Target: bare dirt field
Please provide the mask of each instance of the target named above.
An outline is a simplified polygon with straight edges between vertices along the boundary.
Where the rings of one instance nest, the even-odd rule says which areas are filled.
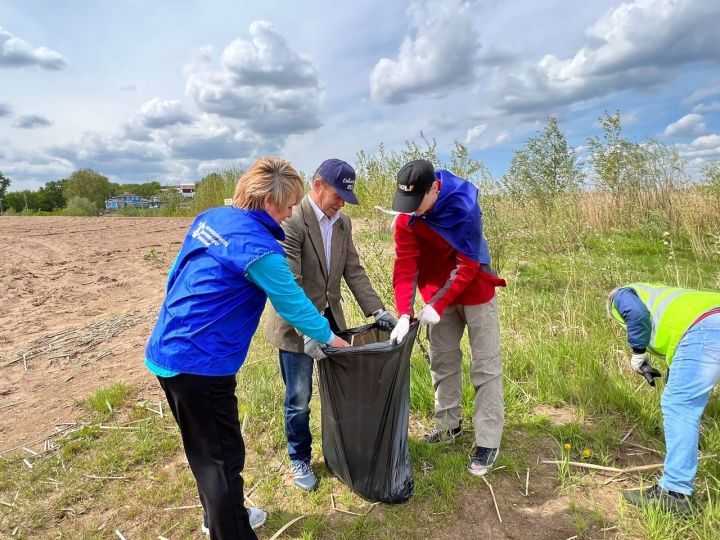
[[[25,444],[52,433],[56,425],[73,421],[76,415],[75,402],[118,380],[147,388],[147,394],[157,393],[157,386],[143,366],[144,346],[163,296],[166,274],[190,223],[191,219],[38,217],[1,217],[0,222],[0,393],[0,452]]]

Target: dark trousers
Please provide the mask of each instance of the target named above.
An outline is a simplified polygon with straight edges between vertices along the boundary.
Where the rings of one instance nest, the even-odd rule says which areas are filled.
[[[238,417],[237,399],[235,395],[236,376],[205,376],[181,374],[170,378],[158,377],[172,412],[179,426],[187,459],[197,483],[199,494],[212,540],[257,540],[256,536],[250,525],[247,511],[244,506],[243,480],[240,474],[244,467],[245,449]]]

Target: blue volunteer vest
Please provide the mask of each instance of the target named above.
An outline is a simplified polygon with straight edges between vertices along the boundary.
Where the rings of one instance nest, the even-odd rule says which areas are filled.
[[[284,230],[264,211],[245,210],[232,207],[212,208],[197,216],[186,237],[168,278],[166,297],[146,349],[146,356],[154,365],[176,372],[212,376],[235,375],[245,359],[252,337],[256,330],[267,298],[265,292],[246,278],[246,268],[259,258],[272,253],[286,254],[278,241],[284,239]]]

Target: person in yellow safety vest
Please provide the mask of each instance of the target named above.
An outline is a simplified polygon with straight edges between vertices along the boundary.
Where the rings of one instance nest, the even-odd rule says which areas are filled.
[[[623,490],[623,497],[631,503],[638,506],[657,505],[664,509],[687,513],[692,512],[691,499],[698,462],[698,443],[701,417],[711,393],[720,378],[720,293],[679,288],[647,283],[634,283],[611,291],[607,304],[609,315],[626,328],[628,342],[633,351],[630,360],[631,367],[654,386],[654,378],[661,374],[650,365],[648,352],[665,359],[668,367],[672,366],[661,402],[664,424],[666,451],[663,474],[657,485],[642,490]]]

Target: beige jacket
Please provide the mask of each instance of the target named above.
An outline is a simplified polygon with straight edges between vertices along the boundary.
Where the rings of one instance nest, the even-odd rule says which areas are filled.
[[[352,239],[352,228],[350,218],[342,213],[333,226],[329,274],[327,270],[324,246],[317,217],[306,195],[294,209],[292,216],[282,224],[287,237],[282,244],[286,251],[288,263],[298,282],[317,309],[322,312],[328,304],[338,326],[342,330],[347,328],[342,307],[341,280],[343,277],[366,317],[384,306],[374,290],[361,263]],[[268,305],[264,334],[266,341],[280,349],[293,352],[303,352],[303,342],[298,332],[276,313],[272,306]]]

